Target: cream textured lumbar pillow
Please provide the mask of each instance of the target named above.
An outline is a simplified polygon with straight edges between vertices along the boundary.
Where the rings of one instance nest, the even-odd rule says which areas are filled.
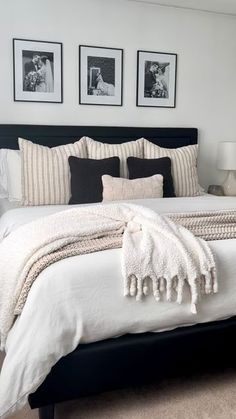
[[[39,145],[25,139],[19,138],[19,147],[22,154],[22,204],[26,206],[41,205],[68,204],[70,197],[70,173],[68,159],[69,156],[74,156],[83,158],[87,158],[87,151],[85,139],[82,139],[74,143],[51,148]]]
[[[94,140],[88,137],[82,137],[86,138],[88,154],[88,157],[94,159],[101,159],[113,157],[117,156],[120,160],[120,176],[123,177],[128,178],[128,174],[127,157],[134,157],[143,158],[143,143],[136,141],[132,141],[124,143],[118,144],[114,144],[102,143]]]
[[[163,175],[155,175],[150,177],[135,179],[130,180],[130,179],[119,178],[113,177],[109,175],[102,175],[103,191],[103,201],[128,200],[136,199],[155,198],[163,198]]]
[[[143,138],[137,141],[143,143],[144,149],[144,158],[151,159],[158,158],[167,157],[171,158],[172,176],[174,185],[175,193],[177,197],[190,197],[197,196],[202,194],[202,189],[198,182],[197,165],[198,144],[191,145],[174,149],[163,148],[156,145]]]

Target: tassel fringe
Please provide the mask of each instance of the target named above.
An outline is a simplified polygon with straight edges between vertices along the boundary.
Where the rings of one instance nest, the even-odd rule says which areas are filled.
[[[134,275],[131,275],[126,278],[124,282],[124,296],[129,297],[135,297],[137,301],[141,301],[145,296],[149,295],[151,290],[154,297],[157,302],[161,301],[164,297],[167,302],[173,301],[173,295],[175,295],[175,300],[178,304],[182,304],[184,287],[188,287],[191,294],[191,313],[197,314],[197,305],[201,299],[201,295],[213,294],[218,292],[218,286],[216,274],[216,269],[212,268],[210,271],[205,272],[199,277],[192,280],[185,279],[175,276],[172,278],[158,278],[154,275],[149,275],[151,276],[143,278],[138,278]]]

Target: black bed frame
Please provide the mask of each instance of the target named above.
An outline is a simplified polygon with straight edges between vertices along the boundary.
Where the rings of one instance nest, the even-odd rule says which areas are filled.
[[[235,350],[236,316],[230,319],[178,328],[174,330],[158,333],[147,333],[128,335],[89,344],[80,344],[76,350],[59,360],[36,392],[29,396],[29,403],[32,408],[39,408],[39,419],[54,419],[54,404],[60,402],[119,388],[142,384],[171,375],[195,370],[206,366],[235,366]],[[194,128],[163,128],[127,127],[63,126],[15,125],[0,125],[0,148],[18,149],[17,137],[22,137],[38,143],[51,147],[72,142],[85,135],[102,142],[115,143],[120,143],[144,137],[156,144],[170,148],[174,148],[197,143],[198,131]]]

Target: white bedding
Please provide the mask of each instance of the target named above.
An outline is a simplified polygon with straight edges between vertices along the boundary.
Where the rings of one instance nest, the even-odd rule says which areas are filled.
[[[137,302],[132,299],[124,298],[122,294],[122,279],[120,265],[120,249],[106,251],[65,259],[47,268],[33,285],[24,309],[11,331],[7,341],[7,352],[0,379],[0,415],[4,415],[7,410],[11,411],[27,402],[27,396],[39,386],[58,359],[72,351],[81,342],[86,343],[117,336],[127,333],[139,333],[149,331],[158,332],[192,324],[226,318],[236,314],[236,240],[210,242],[211,248],[215,255],[218,271],[219,295],[205,296],[200,304],[197,316],[190,313],[188,300],[181,305],[164,302],[157,303],[152,296],[141,302]],[[236,209],[236,198],[221,198],[204,196],[197,198],[175,198],[135,201],[135,203],[146,205],[160,213],[223,209]],[[0,238],[5,236],[20,225],[42,216],[65,209],[65,205],[57,207],[36,207],[12,210],[5,214],[0,221]]]
[[[175,211],[177,212],[201,210],[215,209],[215,210],[223,208],[233,209],[236,208],[236,198],[224,197],[217,197],[213,195],[205,194],[201,196],[192,198],[168,198],[125,201],[126,202],[134,203],[138,205],[146,205],[160,213]],[[15,202],[4,202],[8,200],[0,200],[0,210],[3,207],[5,213],[0,219],[0,241],[16,228],[23,224],[44,216],[52,214],[59,211],[63,211],[68,208],[68,205],[60,205],[38,206],[25,207],[18,209],[20,205]],[[2,207],[1,206],[2,201]]]
[[[20,207],[20,201],[10,201],[6,198],[1,198],[0,201],[0,217],[6,212],[9,210],[14,209]]]

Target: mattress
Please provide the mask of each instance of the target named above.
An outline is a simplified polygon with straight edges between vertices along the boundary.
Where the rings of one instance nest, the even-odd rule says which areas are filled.
[[[228,318],[236,314],[236,240],[226,240],[209,242],[215,256],[218,273],[219,294],[204,296],[198,306],[198,313],[194,315],[190,310],[189,300],[186,292],[182,305],[172,302],[161,301],[157,303],[151,295],[141,302],[123,297],[123,285],[120,262],[121,250],[117,249],[77,256],[58,262],[44,270],[32,287],[22,314],[14,324],[7,341],[7,352],[0,379],[0,414],[8,410],[12,411],[26,403],[28,394],[34,392],[43,381],[54,364],[63,356],[74,350],[81,343],[87,343],[118,336],[128,333],[159,332],[193,324]],[[197,198],[176,198],[137,200],[133,203],[142,204],[160,213],[207,210],[236,209],[236,198],[204,196]],[[14,209],[4,214],[0,221],[0,239],[25,223],[54,212],[65,210],[69,206],[56,206],[54,207],[38,207]]]

